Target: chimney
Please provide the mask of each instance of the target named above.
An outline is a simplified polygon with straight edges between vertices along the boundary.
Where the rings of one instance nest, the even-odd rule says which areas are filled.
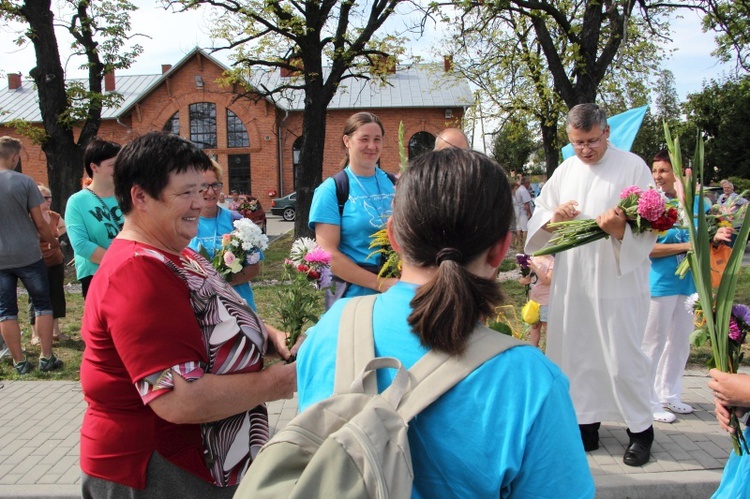
[[[447,72],[451,72],[453,68],[453,56],[449,55],[445,55],[444,58],[444,71]]]
[[[22,76],[20,72],[16,74],[12,73],[8,73],[8,86],[9,90],[14,90],[19,89],[22,85]]]
[[[115,78],[114,69],[104,75],[104,86],[106,92],[111,92],[115,91]]]
[[[161,64],[162,74],[164,74],[168,72],[172,67],[172,65],[170,64]]]

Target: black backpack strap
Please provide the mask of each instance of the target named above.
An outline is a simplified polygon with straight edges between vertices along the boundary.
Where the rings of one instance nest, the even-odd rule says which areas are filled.
[[[340,217],[343,213],[344,206],[348,199],[349,193],[349,181],[348,176],[345,170],[341,170],[331,177],[334,179],[338,204],[338,209]]]
[[[390,180],[392,184],[396,185],[398,178],[393,174],[384,170],[383,171],[389,179]]]

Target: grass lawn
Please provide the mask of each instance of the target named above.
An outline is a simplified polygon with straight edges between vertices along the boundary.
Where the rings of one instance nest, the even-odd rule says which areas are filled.
[[[65,363],[63,370],[46,373],[40,372],[37,367],[40,348],[30,344],[31,338],[27,315],[27,298],[26,294],[19,295],[19,320],[23,332],[22,337],[24,348],[35,367],[28,375],[18,376],[7,357],[0,362],[0,379],[47,380],[79,380],[79,368],[84,346],[80,333],[80,326],[83,309],[83,302],[81,292],[67,292],[67,317],[60,319],[61,329],[71,339],[55,342],[54,351]],[[279,322],[274,311],[274,305],[278,297],[283,271],[283,261],[287,256],[293,239],[291,233],[273,241],[265,253],[265,258],[261,266],[261,271],[254,284],[254,293],[260,316],[269,323],[278,326]],[[506,304],[510,306],[503,309],[516,330],[525,331],[525,324],[513,320],[513,314],[520,316],[520,311],[525,301],[524,287],[515,280],[510,280],[500,283],[506,296]],[[750,304],[750,267],[742,267],[735,297],[735,303]],[[699,348],[693,347],[691,351],[690,364],[703,367],[712,354],[709,345]],[[500,271],[512,270],[516,267],[515,258],[508,258],[501,266]],[[75,279],[73,275],[68,275],[65,282]],[[749,360],[743,362],[750,366]]]

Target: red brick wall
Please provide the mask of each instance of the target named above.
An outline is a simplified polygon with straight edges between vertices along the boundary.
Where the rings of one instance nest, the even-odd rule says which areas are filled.
[[[283,123],[281,142],[283,175],[283,187],[279,181],[278,142],[278,125],[285,116],[265,100],[240,99],[234,102],[236,88],[222,87],[215,81],[221,77],[222,69],[204,57],[196,55],[141,101],[128,116],[120,120],[126,127],[113,120],[104,120],[98,136],[124,144],[132,138],[152,130],[161,130],[176,111],[180,114],[180,135],[189,139],[189,105],[200,102],[216,103],[217,135],[218,149],[206,149],[207,154],[214,155],[225,170],[225,191],[228,190],[227,166],[229,154],[250,153],[252,193],[262,200],[268,199],[268,191],[274,191],[278,197],[293,191],[292,145],[301,132],[302,112],[291,113]],[[448,126],[459,126],[463,111],[454,107],[451,121],[444,118],[445,108],[422,109],[371,109],[382,119],[386,132],[381,162],[385,169],[394,173],[398,171],[399,158],[398,145],[398,127],[401,120],[405,126],[405,143],[415,133],[425,131],[435,135]],[[344,154],[341,135],[345,121],[357,110],[331,110],[327,117],[327,136],[324,153],[323,179],[335,173]],[[0,135],[16,136],[24,142],[22,160],[23,172],[38,181],[47,184],[46,159],[40,147],[31,144],[29,140],[0,125]],[[243,149],[227,149],[226,108],[233,111],[245,125],[249,136],[250,147]],[[197,88],[195,78],[200,74],[204,83],[203,88]]]

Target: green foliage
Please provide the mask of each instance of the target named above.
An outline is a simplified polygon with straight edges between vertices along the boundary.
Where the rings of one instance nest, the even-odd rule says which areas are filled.
[[[716,37],[717,49],[711,54],[719,57],[724,63],[736,58],[737,64],[745,70],[750,72],[750,0],[713,0],[708,2],[709,10],[703,21],[704,31],[712,30],[717,33]]]
[[[492,157],[510,172],[522,173],[531,153],[537,148],[537,144],[533,139],[530,131],[526,123],[520,119],[510,118],[502,127],[493,140]]]
[[[30,139],[33,144],[42,144],[47,140],[48,136],[42,128],[26,120],[16,119],[5,123],[5,125],[14,129],[18,133]]]
[[[747,125],[750,121],[750,74],[740,77],[731,77],[723,81],[712,80],[704,84],[701,92],[688,95],[684,108],[694,126],[703,131],[702,137],[705,141],[706,183],[733,176],[745,178],[750,178],[750,135],[750,129]],[[686,135],[688,146],[694,146],[693,135]]]

